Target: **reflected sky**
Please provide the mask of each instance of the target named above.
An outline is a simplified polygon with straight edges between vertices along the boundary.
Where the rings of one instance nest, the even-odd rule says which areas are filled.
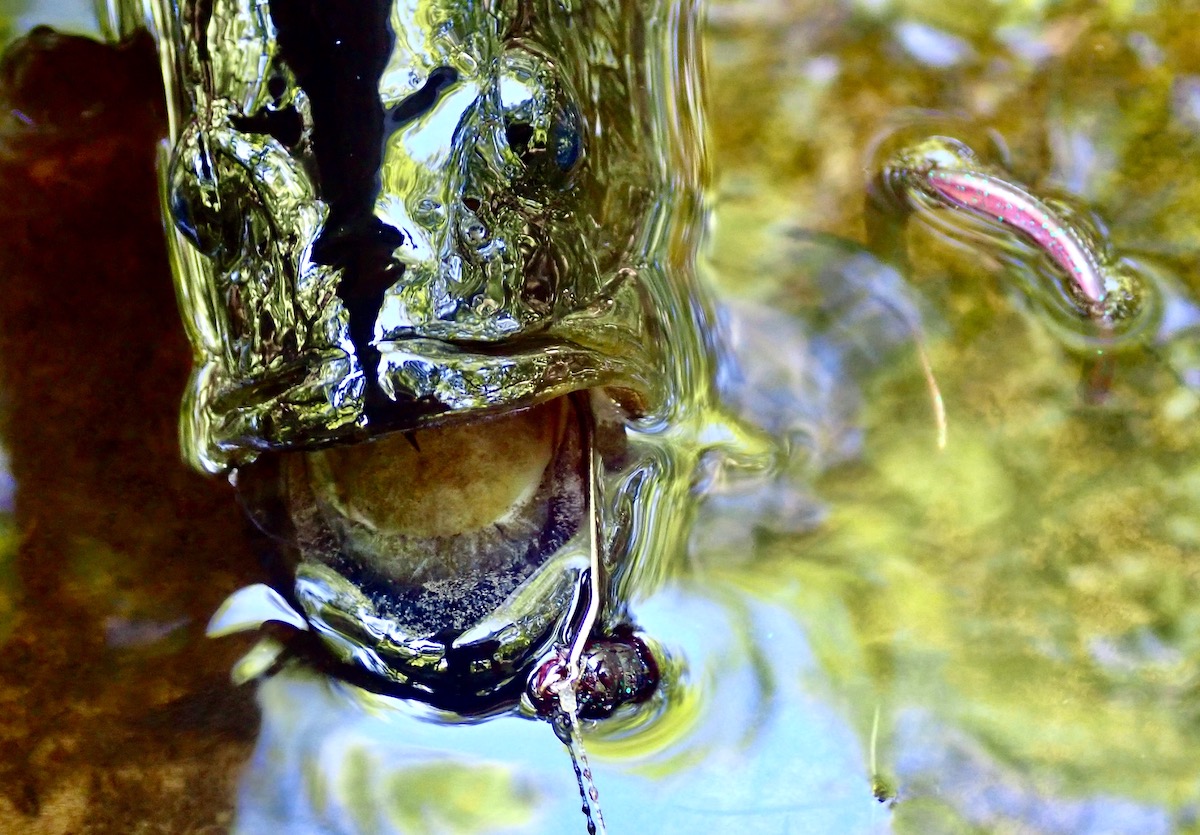
[[[889,811],[872,794],[862,745],[821,686],[823,677],[796,621],[781,609],[732,592],[715,600],[699,590],[680,586],[655,596],[637,609],[639,621],[675,658],[686,659],[687,671],[666,684],[671,710],[630,733],[607,733],[601,724],[585,737],[609,832],[714,833],[875,833],[888,831]],[[530,833],[584,831],[577,793],[566,752],[545,723],[509,716],[465,726],[422,719],[415,710],[385,703],[299,669],[271,678],[258,689],[264,725],[239,793],[237,832],[266,834],[282,830],[401,832],[417,808],[432,831]],[[477,797],[478,801],[446,805],[440,792]],[[437,774],[453,774],[454,786],[437,783]],[[499,807],[483,805],[499,795],[506,799]],[[504,791],[488,788],[499,779]]]

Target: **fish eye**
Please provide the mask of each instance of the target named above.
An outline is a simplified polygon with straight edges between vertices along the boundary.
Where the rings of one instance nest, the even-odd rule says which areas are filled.
[[[551,130],[551,146],[556,164],[563,173],[568,173],[574,169],[582,154],[582,141],[578,109],[571,103],[567,103],[560,107]]]
[[[572,103],[566,102],[558,105],[549,119],[510,118],[506,120],[505,131],[506,141],[513,152],[529,170],[540,173],[551,178],[560,178],[573,172],[583,155],[583,145],[578,108]]]
[[[238,240],[241,230],[236,219],[228,212],[219,211],[220,202],[217,196],[217,178],[214,159],[198,145],[178,152],[172,162],[169,177],[168,205],[175,228],[203,254],[216,258],[232,242]]]
[[[553,60],[529,48],[516,46],[505,55],[496,90],[504,121],[505,137],[509,150],[523,165],[530,181],[562,186],[564,179],[576,169],[584,154],[583,120],[568,78]]]

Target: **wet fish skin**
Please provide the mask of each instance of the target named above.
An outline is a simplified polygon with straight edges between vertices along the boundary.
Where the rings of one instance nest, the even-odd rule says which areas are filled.
[[[199,469],[220,473],[264,452],[316,447],[537,402],[583,388],[606,387],[635,416],[665,416],[673,407],[676,352],[660,335],[687,330],[685,350],[704,339],[693,332],[707,307],[690,271],[663,263],[670,216],[698,207],[693,161],[679,168],[677,152],[662,147],[673,126],[647,95],[664,71],[659,33],[679,12],[665,3],[585,3],[346,2],[315,6],[294,0],[181,2],[111,0],[109,25],[118,32],[147,21],[157,40],[168,92],[172,138],[161,163],[181,310],[198,358],[182,416],[184,456]]]
[[[706,221],[706,172],[699,115],[698,5],[620,0],[593,3],[337,0],[315,5],[296,0],[112,0],[106,9],[113,37],[145,24],[156,38],[166,87],[170,134],[160,153],[161,198],[182,317],[197,359],[180,414],[183,456],[201,471],[234,473],[244,496],[252,474],[286,454],[309,455],[393,433],[445,428],[571,395],[583,417],[622,441],[598,444],[579,460],[599,469],[589,497],[599,555],[600,632],[628,620],[627,602],[666,579],[681,555],[694,510],[698,467],[711,476],[726,457],[744,463],[771,456],[766,444],[719,407],[714,377],[723,349],[711,301],[694,268]],[[429,702],[450,691],[435,681],[443,667],[453,673],[453,689],[490,699],[554,640],[566,640],[582,575],[572,547],[537,555],[522,602],[481,617],[472,609],[460,635],[427,635],[394,609],[412,589],[392,577],[367,577],[336,548],[321,558],[292,541],[280,567],[279,590],[338,659],[378,683],[409,686],[420,673]],[[472,676],[449,663],[470,645]],[[503,645],[475,657],[499,629]],[[460,628],[466,611],[437,613]]]

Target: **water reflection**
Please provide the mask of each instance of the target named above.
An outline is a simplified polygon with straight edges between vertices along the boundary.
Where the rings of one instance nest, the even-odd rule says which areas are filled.
[[[904,832],[1031,831],[1192,831],[1196,825],[1195,694],[1193,531],[1196,391],[1187,381],[1195,334],[1167,323],[1190,320],[1195,310],[1193,179],[1197,147],[1179,113],[1174,74],[1188,71],[1187,49],[1174,27],[1195,23],[1191,12],[1161,5],[1129,13],[1097,5],[1087,15],[1007,4],[976,11],[917,6],[853,15],[847,8],[766,33],[735,5],[721,4],[714,39],[716,108],[737,109],[744,119],[715,123],[717,156],[726,166],[714,255],[722,288],[804,316],[819,293],[807,251],[796,249],[794,228],[862,240],[861,191],[866,150],[913,105],[966,115],[969,130],[950,134],[977,148],[973,130],[998,127],[1020,181],[1069,187],[1107,220],[1116,247],[1154,264],[1156,286],[1165,290],[1163,325],[1115,357],[1108,377],[1088,375],[1087,357],[1061,346],[1051,323],[1021,298],[1000,252],[974,244],[965,250],[934,229],[909,230],[907,275],[948,419],[946,450],[939,455],[931,442],[927,384],[912,352],[889,356],[862,380],[861,457],[821,472],[810,486],[824,513],[818,526],[801,536],[755,536],[755,557],[736,575],[798,616],[865,746],[877,727],[876,760],[884,782],[898,791],[892,826]],[[951,73],[898,57],[887,33],[906,20],[940,28],[974,49]]]
[[[257,720],[252,694],[228,687],[228,668],[246,646],[203,639],[204,622],[223,597],[257,572],[227,492],[178,467],[177,405],[190,355],[178,327],[153,194],[153,148],[162,127],[151,44],[138,40],[119,52],[42,31],[0,61],[0,192],[10,196],[0,207],[0,387],[4,394],[0,429],[15,490],[5,513],[0,571],[0,832],[128,831],[134,821],[144,821],[172,831],[229,820],[227,800]]]
[[[683,587],[656,597],[637,609],[640,622],[665,644],[673,657],[688,658],[687,669],[667,686],[667,705],[656,719],[633,728],[599,724],[586,737],[605,818],[610,832],[793,831],[868,833],[883,829],[888,813],[871,795],[861,748],[852,731],[813,681],[823,678],[795,620],[785,610],[734,591],[714,597],[701,588]],[[291,827],[312,831],[560,832],[582,827],[574,782],[560,745],[542,724],[510,716],[468,726],[432,722],[395,703],[384,704],[297,669],[269,680],[259,688],[265,723],[239,797],[240,831],[261,834]]]
[[[588,729],[587,742],[610,832],[1190,832],[1198,828],[1197,693],[1197,414],[1196,239],[1200,150],[1187,98],[1195,15],[1188,7],[1095,5],[1086,11],[1033,4],[787,4],[718,2],[711,32],[714,112],[715,161],[723,172],[710,276],[732,302],[721,320],[733,354],[717,379],[725,403],[782,441],[772,473],[701,468],[698,482],[714,494],[699,514],[682,569],[630,609],[673,659],[658,702]],[[139,530],[127,511],[105,505],[114,454],[87,479],[48,455],[95,426],[133,425],[131,439],[158,438],[148,473],[170,473],[169,434],[104,413],[73,416],[75,395],[51,412],[24,413],[7,436],[18,481],[17,510],[37,504],[87,538],[71,559],[42,526],[16,559],[17,624],[4,647],[5,690],[19,704],[55,706],[50,718],[21,707],[4,813],[19,832],[43,808],[109,809],[114,819],[177,821],[151,801],[171,794],[171,775],[198,773],[163,754],[163,740],[241,763],[250,722],[217,728],[211,709],[188,733],[177,730],[191,699],[137,738],[144,766],[89,794],[86,776],[113,764],[113,727],[144,716],[146,693],[230,693],[218,680],[244,646],[173,644],[217,606],[209,568],[170,560],[145,542],[98,548],[111,530]],[[237,794],[238,827],[248,832],[303,831],[569,831],[583,826],[568,759],[544,723],[509,716],[473,725],[453,724],[289,665],[257,687],[263,722]],[[906,273],[863,247],[862,206],[867,150],[899,111],[912,105],[966,114],[965,124],[996,127],[1012,147],[1004,166],[1033,188],[1056,184],[1107,219],[1115,247],[1153,263],[1165,303],[1156,334],[1123,351],[1100,381],[1013,284],[1008,266],[986,245],[965,248],[926,226],[908,230]],[[3,323],[14,357],[36,345],[72,346],[86,306],[66,312],[49,344],[26,307]],[[210,559],[247,560],[229,518],[214,510],[213,522],[183,516],[178,537],[215,540]],[[688,510],[690,481],[660,456],[657,475],[671,475],[669,502],[642,506],[627,492],[630,514]],[[160,601],[127,617],[128,588],[160,590],[164,567],[180,572]],[[939,453],[921,346],[945,404],[945,450]],[[59,403],[28,377],[9,384],[16,405]],[[130,667],[97,646],[99,634],[146,653]],[[156,528],[175,525],[151,489],[137,495]],[[78,718],[107,686],[125,694],[95,720]],[[186,807],[211,821],[226,802],[216,789]],[[154,393],[164,372],[120,378],[122,388]],[[67,351],[40,379],[69,380],[78,356]],[[142,309],[125,333],[166,319]],[[677,443],[666,426],[646,442]],[[138,363],[106,365],[103,380]]]

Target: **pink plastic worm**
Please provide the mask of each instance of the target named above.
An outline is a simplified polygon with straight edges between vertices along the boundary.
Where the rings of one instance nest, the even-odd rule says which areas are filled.
[[[934,167],[923,173],[928,186],[949,203],[988,218],[1008,224],[1042,248],[1060,268],[1070,276],[1078,289],[1089,301],[1099,304],[1106,299],[1105,281],[1094,256],[1075,230],[1065,223],[1046,204],[1014,185],[991,175],[976,172]]]

